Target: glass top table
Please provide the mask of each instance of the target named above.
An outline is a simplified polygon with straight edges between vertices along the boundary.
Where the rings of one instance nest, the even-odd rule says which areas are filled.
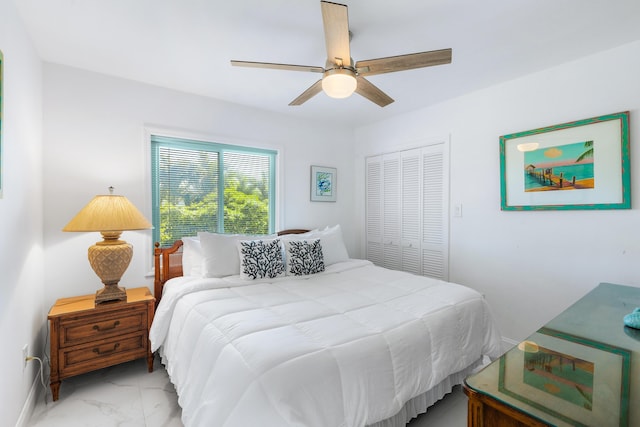
[[[598,426],[640,426],[640,330],[624,326],[623,318],[640,305],[640,288],[602,283],[543,327],[480,371],[465,379],[465,392],[469,397],[469,425],[475,427],[505,425]],[[494,417],[494,410],[518,419],[518,423],[487,421],[487,416]]]

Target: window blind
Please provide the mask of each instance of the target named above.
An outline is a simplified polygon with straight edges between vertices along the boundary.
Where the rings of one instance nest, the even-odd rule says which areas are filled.
[[[183,237],[196,235],[199,230],[220,233],[266,234],[274,232],[275,218],[275,169],[276,151],[243,147],[224,144],[158,136],[151,136],[152,166],[152,184],[154,239],[164,247]]]

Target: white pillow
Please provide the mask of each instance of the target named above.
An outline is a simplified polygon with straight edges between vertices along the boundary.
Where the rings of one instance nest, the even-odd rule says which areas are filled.
[[[182,237],[183,247],[182,263],[183,269],[183,275],[186,276],[202,277],[202,267],[203,255],[201,243],[198,237],[193,236],[193,237]]]
[[[325,270],[323,252],[320,239],[313,240],[291,240],[285,242],[286,254],[286,275],[293,275],[298,276],[314,274]]]
[[[239,235],[229,235],[205,232],[197,233],[201,243],[203,253],[202,270],[202,277],[221,277],[238,274],[240,266],[236,246],[236,242],[244,238]]]
[[[255,235],[233,234],[222,234],[206,232],[199,232],[198,235],[201,243],[203,255],[202,266],[202,277],[223,277],[233,275],[238,275],[240,272],[240,259],[238,255],[237,242],[241,240],[251,240],[258,239],[262,237],[269,238],[275,237],[274,235],[260,236]]]
[[[325,267],[338,262],[348,261],[349,257],[346,247],[343,241],[341,229],[339,224],[332,227],[328,227],[321,231],[312,233],[312,238],[319,238],[321,241]]]
[[[264,278],[273,278],[280,277],[285,275],[285,267],[283,257],[283,251],[282,244],[278,238],[273,240],[241,240],[236,243],[240,261],[240,278],[247,280],[252,280]]]

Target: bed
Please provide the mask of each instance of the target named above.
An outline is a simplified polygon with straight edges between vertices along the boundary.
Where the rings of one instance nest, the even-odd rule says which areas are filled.
[[[501,354],[501,339],[486,302],[480,293],[457,284],[378,267],[367,261],[348,258],[339,226],[321,230],[287,230],[268,237],[205,235],[178,241],[170,248],[155,250],[155,294],[158,304],[150,333],[152,350],[158,351],[177,392],[184,426],[241,426],[400,427],[440,399],[482,363],[483,357],[496,358]],[[286,272],[279,272],[270,265],[262,276],[249,268],[252,254],[276,246],[280,247],[268,253],[281,256]]]

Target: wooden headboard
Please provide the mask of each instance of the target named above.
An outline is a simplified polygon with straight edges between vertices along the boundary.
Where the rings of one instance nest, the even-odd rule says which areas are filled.
[[[156,299],[156,305],[159,303],[162,296],[163,287],[166,281],[175,277],[179,277],[183,275],[182,262],[182,248],[183,244],[182,240],[177,240],[171,247],[165,248],[161,248],[158,242],[155,243],[154,256],[154,267],[155,271],[154,286],[154,295]],[[287,229],[276,233],[280,236],[290,234],[300,234],[310,231],[305,229]]]

